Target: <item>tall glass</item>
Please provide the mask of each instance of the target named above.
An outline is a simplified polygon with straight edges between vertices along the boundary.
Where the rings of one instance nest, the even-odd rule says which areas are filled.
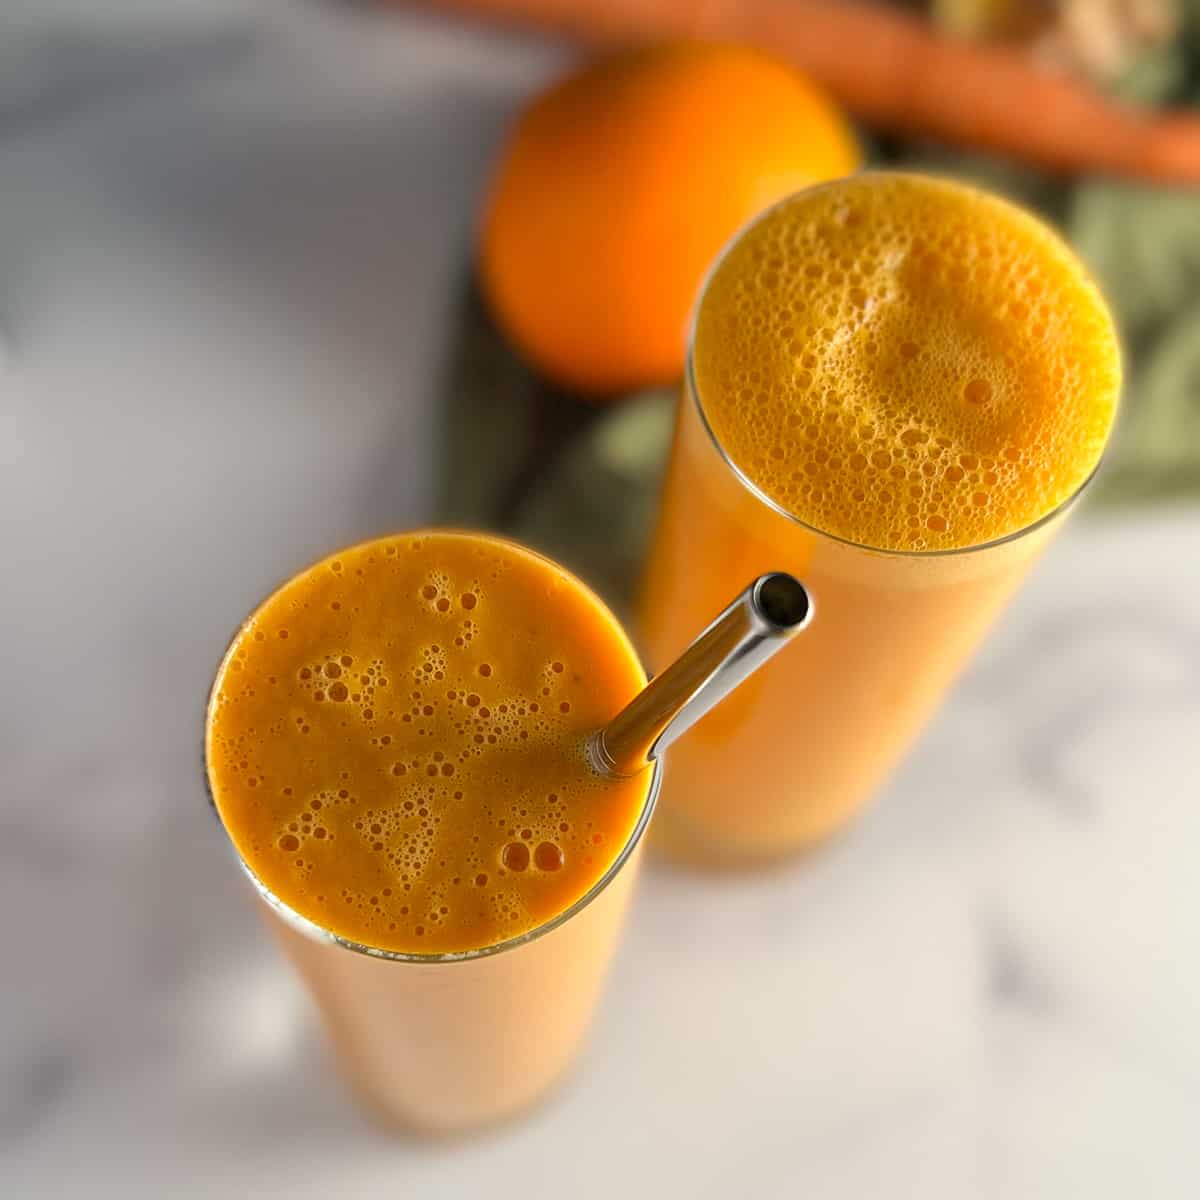
[[[655,842],[671,857],[711,864],[758,860],[801,849],[835,831],[871,796],[926,722],[956,674],[1057,528],[1082,487],[1049,514],[1013,534],[982,544],[941,551],[888,551],[839,539],[805,523],[770,497],[746,475],[714,432],[696,381],[694,326],[672,449],[639,604],[639,633],[652,672],[670,662],[729,591],[731,583],[767,570],[787,570],[803,580],[812,595],[816,616],[809,632],[700,722],[670,755],[655,827]],[[698,301],[703,314],[712,278]]]
[[[639,777],[627,835],[607,870],[582,894],[528,930],[479,948],[450,953],[406,953],[352,941],[281,899],[257,873],[235,833],[236,813],[223,812],[222,798],[232,795],[215,734],[225,678],[242,645],[273,645],[259,629],[260,616],[274,596],[245,624],[227,654],[209,700],[205,746],[210,798],[241,866],[264,902],[271,933],[309,987],[334,1047],[338,1062],[355,1090],[387,1123],[434,1133],[452,1132],[491,1123],[512,1115],[541,1097],[570,1066],[580,1049],[612,958],[637,870],[641,839],[655,805],[662,770],[658,764]],[[485,535],[453,534],[454,541],[505,548],[510,559],[538,563],[536,610],[545,623],[585,610],[594,628],[596,653],[628,666],[613,676],[644,686],[645,678],[624,631],[603,604],[574,577],[538,555]],[[473,797],[463,823],[495,838],[495,813],[510,809],[525,780],[514,775],[503,795],[485,791]],[[288,697],[277,700],[267,699],[273,734],[280,740],[297,707]],[[501,675],[504,656],[493,647],[485,651],[496,667],[482,666],[472,677]],[[304,641],[300,605],[294,604],[289,647]],[[380,560],[395,547],[380,541],[342,553],[364,555],[378,544]],[[428,746],[435,760],[452,761],[454,744]],[[332,561],[334,570],[343,570],[336,555],[296,577],[312,577]],[[356,621],[370,633],[379,615],[364,612]],[[322,827],[316,830],[323,851],[334,836]],[[485,604],[467,595],[475,619]],[[566,607],[567,598],[581,599],[581,609]],[[403,672],[395,671],[391,691],[396,691]],[[512,630],[513,644],[521,646],[521,630]],[[272,675],[268,683],[282,687],[286,680]],[[479,696],[463,696],[465,703],[479,705]]]

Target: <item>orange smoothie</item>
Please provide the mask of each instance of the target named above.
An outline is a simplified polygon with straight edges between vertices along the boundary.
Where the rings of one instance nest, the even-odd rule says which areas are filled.
[[[549,561],[506,541],[468,533],[430,532],[384,538],[345,550],[305,570],[270,597],[243,626],[222,663],[211,695],[206,732],[208,778],[217,811],[244,865],[280,915],[277,933],[313,988],[354,1079],[386,1116],[442,1130],[497,1118],[534,1098],[568,1063],[586,1026],[614,941],[633,871],[622,864],[639,836],[650,802],[653,772],[628,780],[601,780],[587,765],[583,739],[617,712],[645,683],[643,670],[620,626],[590,590]]]
[[[871,794],[911,741],[1098,463],[1116,413],[1121,374],[1117,336],[1105,304],[1083,267],[1058,237],[1029,214],[993,196],[950,182],[897,174],[867,174],[800,193],[772,209],[736,238],[714,269],[698,305],[685,390],[639,614],[651,668],[661,669],[704,622],[717,599],[766,569],[790,570],[809,585],[817,616],[806,637],[701,722],[670,756],[657,826],[664,846],[680,855],[714,861],[768,856],[804,846],[835,829]]]

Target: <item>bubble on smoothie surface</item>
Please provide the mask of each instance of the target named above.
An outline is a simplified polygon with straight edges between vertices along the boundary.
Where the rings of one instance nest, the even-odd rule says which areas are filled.
[[[208,731],[209,774],[218,808],[239,850],[259,878],[292,909],[355,942],[411,953],[459,952],[497,943],[550,920],[588,892],[624,847],[640,815],[649,780],[604,781],[592,774],[582,749],[584,736],[617,712],[644,681],[639,665],[605,609],[546,561],[505,543],[458,534],[427,534],[383,539],[341,552],[296,577],[263,605],[236,639],[215,684]],[[288,638],[266,636],[286,625]]]
[[[867,174],[799,194],[768,212],[726,254],[713,274],[697,318],[693,365],[701,405],[716,437],[736,465],[767,495],[805,523],[849,541],[884,549],[941,550],[981,544],[1020,530],[1053,511],[1084,483],[1098,463],[1115,415],[1122,376],[1113,319],[1086,271],[1058,236],[1028,214],[997,198],[950,182],[902,175]]]

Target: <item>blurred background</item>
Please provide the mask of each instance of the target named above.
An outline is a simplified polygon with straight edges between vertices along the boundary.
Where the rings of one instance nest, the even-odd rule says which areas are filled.
[[[1192,1197],[1200,1192],[1200,874],[1200,507],[1200,5],[1194,0],[748,0],[737,6],[670,0],[479,0],[403,6],[281,0],[5,0],[0,12],[0,921],[0,1195],[656,1196]],[[1076,245],[1110,295],[1130,354],[1123,420],[1102,476],[900,773],[854,829],[809,857],[768,874],[712,880],[649,866],[586,1060],[564,1092],[527,1120],[479,1141],[432,1147],[381,1134],[354,1109],[331,1072],[304,996],[267,944],[205,800],[199,757],[204,701],[217,660],[236,624],[279,579],[343,542],[435,520],[503,528],[562,558],[622,608],[635,580],[667,441],[688,305],[704,267],[734,228],[779,194],[863,164],[932,170],[983,183],[1036,208]],[[565,318],[559,287],[627,320],[640,336]],[[635,61],[653,102],[630,101],[618,78]],[[720,65],[750,62],[732,91]],[[586,87],[546,92],[583,68]]]

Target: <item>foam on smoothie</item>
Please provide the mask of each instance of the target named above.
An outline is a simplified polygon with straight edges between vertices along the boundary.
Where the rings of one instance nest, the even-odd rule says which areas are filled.
[[[771,210],[741,237],[715,268],[696,321],[693,366],[701,407],[719,442],[736,466],[774,502],[809,525],[846,540],[882,549],[929,551],[979,545],[1019,530],[1051,512],[1074,493],[1096,467],[1116,412],[1121,375],[1117,336],[1102,298],[1074,254],[1038,221],[1010,204],[958,184],[904,175],[870,174],[799,194]]]
[[[342,552],[310,568],[278,591],[248,621],[231,648],[213,689],[208,730],[209,773],[215,801],[238,850],[259,879],[296,912],[344,937],[379,948],[417,953],[457,952],[491,945],[543,924],[587,893],[624,847],[642,810],[649,780],[602,781],[590,770],[582,751],[583,736],[617,712],[645,681],[642,670],[615,621],[590,593],[550,562],[510,544],[465,534],[437,533],[383,539]]]

